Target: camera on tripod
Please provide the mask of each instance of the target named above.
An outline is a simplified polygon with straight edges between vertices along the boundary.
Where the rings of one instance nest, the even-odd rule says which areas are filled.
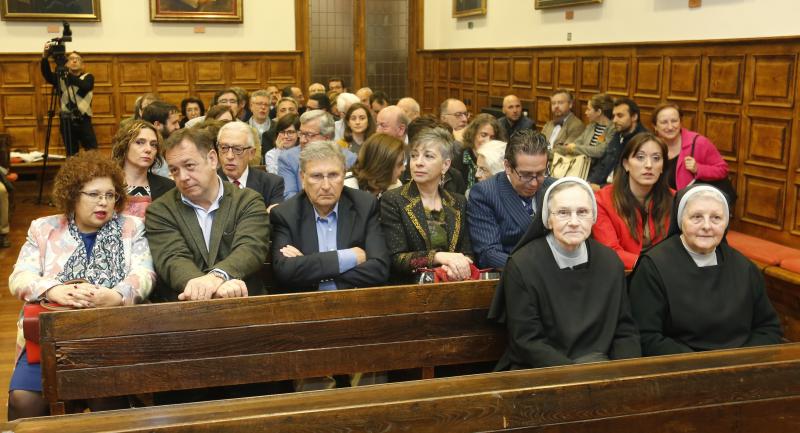
[[[66,50],[66,42],[72,42],[72,33],[68,22],[64,21],[63,26],[62,37],[52,38],[47,51],[47,55],[51,57],[56,64],[56,73],[60,75],[67,73],[66,66],[67,61]]]

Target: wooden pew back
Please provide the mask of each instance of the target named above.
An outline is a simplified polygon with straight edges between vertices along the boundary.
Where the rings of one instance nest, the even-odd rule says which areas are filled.
[[[326,375],[426,367],[430,373],[435,366],[498,360],[506,344],[504,329],[489,322],[486,317],[496,284],[493,280],[433,285],[413,285],[341,291],[292,294],[236,299],[148,305],[41,314],[42,365],[44,393],[55,413],[64,413],[63,401],[92,398],[273,381]]]
[[[261,397],[17,421],[6,426],[8,432],[78,433],[103,432],[244,432],[267,431],[275,433],[306,431],[325,432],[365,432],[369,431],[431,433],[502,432],[613,432],[617,433],[695,431],[707,432],[785,433],[800,431],[800,344],[782,345],[618,361],[541,369],[487,374],[327,391]]]

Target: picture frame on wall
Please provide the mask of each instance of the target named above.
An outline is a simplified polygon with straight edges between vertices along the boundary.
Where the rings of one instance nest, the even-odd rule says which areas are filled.
[[[456,18],[474,16],[486,16],[486,4],[487,0],[452,0],[453,8],[453,17]]]
[[[535,0],[535,9],[540,9],[561,8],[568,7],[585,4],[596,3],[602,3],[603,0]]]
[[[41,0],[0,0],[0,18],[4,21],[57,21],[61,20],[70,21],[100,21],[100,0],[77,0],[63,1]]]
[[[243,23],[243,0],[150,0],[150,22],[196,22],[219,23]]]

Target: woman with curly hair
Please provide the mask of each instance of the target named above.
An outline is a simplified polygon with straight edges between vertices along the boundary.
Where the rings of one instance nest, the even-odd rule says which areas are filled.
[[[174,182],[167,178],[154,174],[151,170],[162,166],[165,162],[161,151],[162,139],[155,126],[144,120],[132,120],[121,125],[112,142],[112,159],[117,162],[124,172],[128,200],[123,212],[132,215],[144,218],[146,208],[150,203],[175,186]]]
[[[357,161],[352,168],[352,172],[346,177],[344,185],[353,188],[367,191],[378,197],[388,190],[403,186],[399,179],[405,167],[404,142],[398,138],[381,133],[373,135],[364,142],[359,151]]]
[[[155,274],[148,243],[144,235],[144,225],[141,219],[119,213],[124,209],[126,200],[124,173],[116,162],[95,152],[82,152],[66,161],[56,176],[53,188],[53,202],[62,210],[61,214],[40,218],[33,221],[9,280],[9,291],[24,302],[48,301],[72,308],[88,308],[130,305],[141,302],[148,297],[155,279]],[[9,419],[47,415],[50,411],[42,393],[41,370],[39,363],[29,363],[20,319],[18,323],[17,362],[11,379],[9,397]],[[88,401],[90,409],[97,410],[124,407],[126,399],[112,400]]]
[[[494,116],[484,113],[476,116],[469,125],[465,128],[463,136],[463,153],[456,155],[453,161],[454,167],[460,171],[464,178],[467,189],[471,188],[477,181],[477,152],[483,144],[493,140],[507,141],[505,130],[501,128],[497,120]]]

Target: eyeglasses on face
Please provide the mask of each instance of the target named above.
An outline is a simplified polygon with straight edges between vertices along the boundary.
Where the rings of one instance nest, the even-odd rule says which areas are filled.
[[[278,135],[284,135],[289,137],[298,135],[298,132],[295,130],[283,130],[279,132],[278,131]]]
[[[254,147],[250,146],[235,146],[223,145],[219,148],[221,154],[225,154],[230,151],[232,151],[234,155],[242,155],[244,151],[245,151]]]
[[[217,102],[219,104],[238,104],[238,100],[234,99],[218,99]]]
[[[458,112],[454,113],[449,113],[445,115],[453,116],[457,118],[461,118],[468,119],[471,117],[471,113],[467,112]]]
[[[308,175],[308,179],[311,183],[316,184],[322,183],[326,179],[331,183],[339,182],[344,178],[342,173],[335,172],[333,173],[328,173],[327,175],[322,173],[313,173]]]
[[[103,193],[96,191],[80,191],[80,193],[87,197],[91,202],[98,203],[104,199],[108,202],[112,202],[116,203],[120,199],[120,195],[115,192],[109,192]]]
[[[308,132],[301,131],[297,132],[297,134],[300,139],[305,139],[307,140],[320,135],[320,133],[318,132]]]
[[[521,182],[526,183],[536,180],[537,183],[542,181],[546,175],[546,172],[534,173],[529,173],[525,172],[521,173],[515,168],[512,168],[513,172],[517,175]]]

